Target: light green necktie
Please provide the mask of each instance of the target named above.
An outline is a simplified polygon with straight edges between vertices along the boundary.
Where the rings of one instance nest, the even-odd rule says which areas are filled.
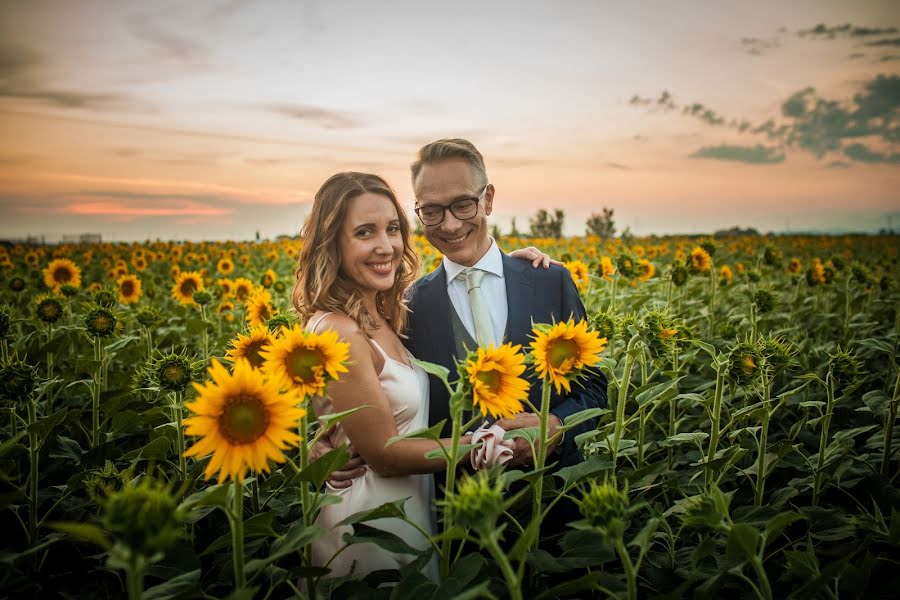
[[[481,282],[485,274],[481,269],[469,268],[464,271],[467,290],[475,327],[475,336],[478,346],[486,348],[495,342],[492,322],[486,299],[481,288]]]

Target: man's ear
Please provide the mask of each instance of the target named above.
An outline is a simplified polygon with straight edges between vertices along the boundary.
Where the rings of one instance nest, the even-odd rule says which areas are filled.
[[[492,184],[488,184],[487,189],[485,193],[485,214],[490,215],[492,211],[492,203],[494,195],[495,189]]]

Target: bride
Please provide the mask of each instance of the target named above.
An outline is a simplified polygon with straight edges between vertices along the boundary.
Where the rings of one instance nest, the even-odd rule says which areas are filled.
[[[316,523],[330,532],[312,543],[314,565],[328,565],[335,576],[400,568],[414,557],[390,553],[371,543],[355,544],[344,549],[343,534],[352,531],[351,526],[336,526],[342,520],[354,513],[406,498],[405,513],[415,527],[399,519],[379,519],[370,523],[373,527],[393,533],[418,550],[430,546],[423,533],[435,533],[433,472],[447,469],[444,458],[424,458],[428,451],[438,448],[438,441],[409,439],[386,446],[391,437],[428,427],[428,375],[413,363],[400,338],[405,327],[407,310],[402,297],[419,272],[419,261],[410,241],[410,224],[391,187],[379,176],[347,171],[330,177],[317,192],[310,215],[302,231],[303,244],[292,301],[308,331],[334,330],[350,346],[348,373],[329,384],[327,396],[316,400],[317,415],[365,407],[343,420],[331,433],[325,445],[335,447],[348,442],[369,466],[350,486],[340,489],[327,483],[327,493],[341,497],[341,503],[323,506]],[[511,255],[533,260],[539,250],[526,248]],[[437,580],[437,561],[432,559],[424,573]],[[440,442],[449,447],[449,438]]]

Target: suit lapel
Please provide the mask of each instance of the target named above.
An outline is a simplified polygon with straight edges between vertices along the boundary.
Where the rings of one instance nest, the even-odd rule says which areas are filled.
[[[454,374],[453,361],[455,344],[450,321],[450,303],[447,291],[447,278],[445,269],[442,265],[421,284],[418,302],[419,322],[422,326],[418,330],[424,338],[417,341],[417,347],[421,349],[422,354],[415,357],[423,360],[440,364],[451,370],[451,378]],[[438,382],[434,377],[430,377],[430,407],[429,424],[433,424],[449,417],[449,407],[447,394],[443,384]]]
[[[527,335],[532,331],[531,316],[533,311],[534,281],[533,269],[528,261],[514,259],[503,253],[503,265],[508,307],[508,321],[507,326],[508,340],[514,344],[527,345],[530,341]]]

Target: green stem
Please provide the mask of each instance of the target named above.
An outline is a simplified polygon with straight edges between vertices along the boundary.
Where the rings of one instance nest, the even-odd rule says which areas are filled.
[[[755,303],[752,300],[750,303],[750,310],[751,332],[751,340],[756,340],[757,336],[758,328],[758,322]]]
[[[625,406],[627,401],[630,384],[631,374],[634,362],[634,348],[638,340],[638,336],[634,335],[630,340],[626,349],[625,363],[622,378],[619,386],[615,409],[616,415],[613,443],[611,450],[614,474],[616,469],[619,447],[625,427]]]
[[[126,582],[128,590],[128,596],[129,600],[140,600],[143,593],[143,569],[141,557],[132,557],[129,561],[126,571]]]
[[[766,600],[772,600],[772,593],[769,581],[761,560],[760,558],[755,558],[750,561],[756,574],[761,587],[761,596]]]
[[[761,506],[763,498],[766,475],[765,458],[766,454],[769,423],[771,414],[770,411],[770,385],[767,377],[764,374],[763,389],[764,393],[761,429],[759,442],[755,496],[755,506]]]
[[[47,356],[47,378],[52,380],[53,376],[54,367],[53,362],[53,353],[48,351]],[[52,323],[47,323],[47,339],[48,345],[52,338],[52,333],[53,327]]]
[[[887,478],[889,471],[890,459],[892,454],[893,432],[898,410],[898,402],[900,402],[900,372],[898,372],[898,376],[896,380],[892,397],[890,404],[888,418],[884,433],[884,441],[881,468],[881,474]]]
[[[180,392],[171,392],[171,405],[174,419],[176,426],[176,450],[178,455],[179,473],[182,481],[187,481],[186,459],[184,455],[185,449],[184,429],[182,419],[183,416],[180,398]]]
[[[669,413],[668,436],[674,436],[677,432],[677,400],[673,397],[669,404]],[[677,380],[680,368],[679,361],[679,349],[677,343],[673,351],[673,375]],[[667,453],[667,460],[668,468],[672,469],[674,462],[674,447],[670,446]]]
[[[500,548],[495,531],[490,531],[482,538],[487,549],[499,567],[506,581],[508,590],[511,600],[522,600],[521,583],[508,559],[506,555]]]
[[[36,401],[32,399],[28,401],[28,416],[29,430],[28,434],[29,442],[29,458],[30,462],[29,483],[29,542],[33,545],[37,543],[36,536],[37,528],[38,492],[39,494],[38,479],[39,443],[37,433],[32,431],[32,426],[36,421]]]
[[[235,477],[233,487],[233,502],[230,516],[230,520],[232,537],[232,547],[233,563],[235,582],[235,588],[240,589],[244,588],[246,584],[244,569],[244,546],[243,523],[243,481]]]
[[[208,326],[207,322],[205,305],[200,306],[201,319],[203,322],[202,345],[203,353],[202,357],[204,361],[209,361],[209,341]]]
[[[627,550],[621,537],[618,537],[615,541],[615,546],[620,559],[622,561],[625,572],[627,584],[627,596],[628,600],[637,600],[637,586],[635,569]]]
[[[545,378],[542,383],[542,391],[540,413],[540,421],[538,443],[536,449],[537,454],[534,462],[535,470],[539,473],[533,485],[533,495],[532,520],[538,524],[532,548],[536,549],[540,536],[540,525],[542,518],[543,469],[546,463],[546,459],[550,397],[550,383]]]
[[[817,506],[821,491],[823,475],[822,471],[824,467],[828,436],[833,411],[834,401],[834,383],[832,374],[829,370],[826,380],[827,401],[826,406],[826,412],[821,421],[822,427],[820,434],[820,440],[818,457],[816,471],[814,479],[814,489],[812,505]]]
[[[300,455],[300,468],[301,472],[306,469],[309,463],[309,446],[307,442],[308,438],[309,424],[309,416],[305,411],[299,424],[301,441],[299,445]],[[301,502],[303,514],[303,519],[305,526],[310,527],[312,524],[312,514],[310,498],[310,487],[309,483],[305,481],[301,483]],[[307,577],[307,587],[311,598],[316,598],[315,583],[315,578],[311,575]],[[306,565],[312,566],[312,547],[308,543],[303,550],[303,554]]]
[[[716,301],[717,279],[715,265],[711,260],[710,271],[710,293],[708,309],[708,327],[709,337],[713,336],[715,321],[715,307]]]
[[[611,291],[610,312],[614,314],[616,306],[617,286],[618,277],[614,274],[611,276],[612,280]]]
[[[92,434],[91,439],[92,447],[96,447],[99,445],[100,431],[100,397],[102,373],[101,362],[101,340],[99,336],[94,337],[94,358],[95,366],[94,381],[92,387]]]
[[[462,423],[462,409],[461,398],[454,393],[450,398],[451,420],[451,438],[450,459],[447,464],[446,479],[446,493],[451,494],[455,493],[456,464]],[[448,577],[450,568],[451,548],[452,539],[445,537],[442,542],[441,561],[441,575],[442,581]],[[448,505],[444,513],[444,533],[452,529],[452,511]]]
[[[706,476],[706,485],[708,489],[711,486],[713,478],[712,469],[710,465],[715,456],[719,439],[720,427],[720,419],[723,396],[724,384],[724,377],[726,369],[726,364],[719,364],[716,369],[716,381],[711,419],[709,445],[707,457]]]
[[[3,363],[7,363],[9,360],[9,355],[8,344],[7,340],[4,338],[0,340],[0,359]]]

